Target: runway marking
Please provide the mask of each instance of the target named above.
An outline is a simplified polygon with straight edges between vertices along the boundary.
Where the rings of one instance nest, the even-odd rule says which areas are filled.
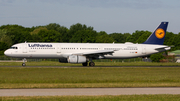
[[[169,88],[70,88],[52,89],[0,89],[0,96],[65,96],[63,95],[69,96],[67,95],[74,96],[78,96],[83,95],[87,96],[100,95],[131,95],[152,94],[180,94],[180,88],[178,87],[171,87]]]

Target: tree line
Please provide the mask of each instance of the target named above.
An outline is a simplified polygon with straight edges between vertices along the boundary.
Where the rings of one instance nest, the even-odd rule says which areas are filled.
[[[119,43],[129,42],[136,43],[143,43],[150,36],[152,32],[148,31],[140,31],[138,30],[133,33],[109,33],[109,34],[104,31],[100,31],[100,32],[95,31],[93,27],[78,23],[70,26],[70,28],[65,27],[60,25],[56,23],[50,23],[50,24],[43,26],[38,26],[29,28],[18,25],[2,25],[0,28],[0,55],[4,55],[4,50],[8,49],[11,45],[18,43],[22,43],[26,41],[29,42],[54,42],[81,43],[114,43],[112,42]],[[169,46],[174,45],[174,47],[172,47],[171,51],[174,50],[180,49],[180,33],[176,34],[175,34],[171,32],[167,32],[166,35],[164,44]]]

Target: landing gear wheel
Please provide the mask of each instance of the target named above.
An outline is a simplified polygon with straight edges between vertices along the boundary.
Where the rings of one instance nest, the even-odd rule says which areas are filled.
[[[25,63],[26,59],[25,57],[23,60],[22,66],[25,67],[27,65]]]
[[[87,66],[88,65],[87,61],[86,63],[82,63],[83,66]]]
[[[22,63],[22,66],[25,67],[27,65],[24,63]]]
[[[89,65],[90,66],[95,66],[95,63],[94,62],[90,62]]]

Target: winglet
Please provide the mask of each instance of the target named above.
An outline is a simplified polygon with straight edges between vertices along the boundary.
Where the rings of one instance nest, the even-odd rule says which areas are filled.
[[[163,45],[165,36],[166,35],[167,25],[168,27],[168,22],[161,22],[161,23],[157,28],[150,36],[143,44],[152,44]]]

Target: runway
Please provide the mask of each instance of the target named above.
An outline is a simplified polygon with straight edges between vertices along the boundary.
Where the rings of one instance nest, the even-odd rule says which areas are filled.
[[[102,95],[131,95],[152,94],[180,94],[180,88],[178,87],[170,87],[168,88],[69,88],[51,89],[0,89],[0,96],[78,96],[82,95],[86,96],[90,96],[97,95],[95,96]]]

